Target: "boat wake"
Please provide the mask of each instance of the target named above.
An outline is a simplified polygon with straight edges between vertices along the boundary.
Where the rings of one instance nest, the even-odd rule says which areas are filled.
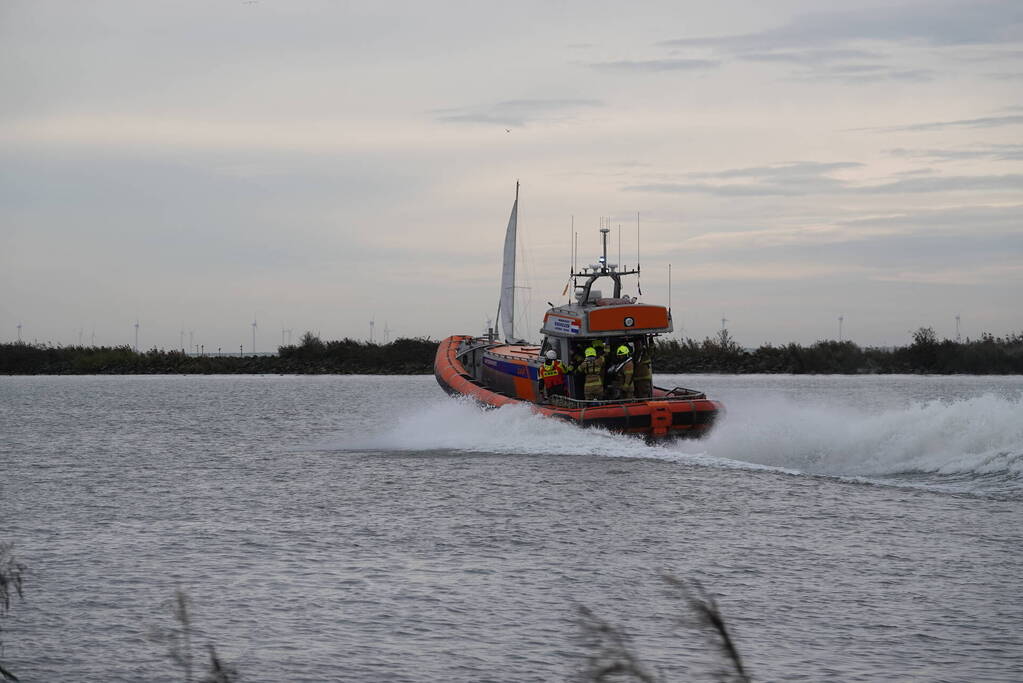
[[[730,399],[728,418],[702,442],[680,445],[685,450],[693,449],[720,457],[824,475],[870,477],[915,474],[955,475],[1003,475],[1010,478],[1023,478],[1023,401],[990,395],[952,401],[930,401],[872,413],[845,406],[808,405],[781,398],[748,402]]]
[[[661,459],[714,467],[761,469],[863,480],[881,484],[922,487],[955,492],[1023,496],[1023,400],[988,395],[953,401],[931,401],[878,412],[837,405],[799,403],[787,398],[758,396],[747,400],[731,396],[727,413],[707,439],[651,446],[638,439],[594,429],[585,430],[531,413],[526,406],[510,406],[484,412],[469,401],[444,400],[409,414],[388,430],[354,446],[360,450],[389,451],[457,451],[483,453],[574,455]]]
[[[469,399],[445,399],[406,416],[392,429],[360,445],[364,448],[375,450],[420,451],[451,450],[468,452],[493,453],[570,455],[589,454],[617,457],[650,457],[650,449],[641,440],[610,433],[599,429],[586,429],[534,413],[524,404],[507,405],[497,409],[485,410]]]

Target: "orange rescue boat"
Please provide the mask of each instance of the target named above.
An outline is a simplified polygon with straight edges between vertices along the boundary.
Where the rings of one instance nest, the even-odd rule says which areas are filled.
[[[656,336],[673,331],[670,307],[644,304],[622,293],[622,276],[639,275],[639,265],[632,271],[607,262],[608,227],[601,228],[603,254],[597,264],[571,269],[576,301],[551,307],[544,316],[541,345],[530,345],[514,335],[515,246],[517,226],[518,186],[506,236],[502,294],[498,314],[506,341],[500,342],[493,327],[484,336],[454,335],[440,342],[434,366],[437,381],[448,394],[469,397],[490,408],[522,402],[538,413],[587,427],[597,426],[614,432],[641,435],[652,440],[701,437],[709,431],[724,407],[701,392],[679,387],[668,389],[653,386],[651,362]],[[586,390],[579,362],[602,345],[610,351],[606,357],[616,361],[604,370],[603,359],[600,381],[605,390],[594,392],[595,374],[588,375]],[[544,390],[544,368],[552,368],[552,357],[558,358],[567,371],[556,391]],[[647,382],[629,379],[624,391],[620,373],[625,365],[638,368],[645,364]],[[613,283],[613,296],[605,297],[592,286],[602,278]]]

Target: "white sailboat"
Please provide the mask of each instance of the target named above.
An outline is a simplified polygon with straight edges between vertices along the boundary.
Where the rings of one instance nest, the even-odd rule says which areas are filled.
[[[516,194],[506,231],[503,254],[503,260],[501,286],[497,318],[506,343],[525,343],[522,339],[515,334],[514,323],[515,311],[517,224],[519,193],[519,183],[516,181]]]

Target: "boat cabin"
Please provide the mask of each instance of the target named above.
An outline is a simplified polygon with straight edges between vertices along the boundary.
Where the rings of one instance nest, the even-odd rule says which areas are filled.
[[[627,345],[633,355],[644,346],[652,344],[656,335],[673,332],[673,324],[669,309],[663,306],[638,303],[635,298],[621,294],[621,274],[613,271],[614,266],[609,266],[605,272],[588,273],[584,284],[576,287],[576,303],[551,307],[545,315],[541,332],[544,336],[539,352],[540,363],[548,350],[553,349],[565,365],[576,364],[582,357],[585,349],[598,339],[612,358],[618,346]],[[606,297],[592,286],[601,278],[613,280],[613,296]],[[570,398],[581,398],[573,395],[579,387],[570,387]]]
[[[511,336],[501,345],[492,329],[486,338],[464,344],[457,355],[471,377],[507,396],[537,401],[540,372],[547,351],[554,350],[564,366],[573,366],[582,360],[585,349],[598,340],[602,342],[608,359],[614,358],[616,348],[627,345],[633,357],[644,348],[652,344],[656,335],[673,332],[670,309],[664,306],[638,303],[637,299],[622,292],[622,276],[640,274],[638,266],[635,270],[619,270],[617,264],[607,264],[607,228],[602,228],[603,253],[598,262],[571,273],[575,289],[575,302],[550,307],[545,315],[541,331],[543,337],[540,346],[529,345]],[[581,383],[576,379],[567,383],[567,398],[583,400]],[[610,297],[594,286],[604,280],[610,285]],[[502,311],[509,312],[512,302],[509,298],[503,305]],[[505,323],[506,333],[510,326]]]

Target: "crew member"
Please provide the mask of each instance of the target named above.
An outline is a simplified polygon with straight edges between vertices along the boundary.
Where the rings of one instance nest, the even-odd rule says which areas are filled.
[[[604,392],[604,385],[603,381],[604,369],[604,360],[602,356],[599,356],[595,347],[591,345],[584,350],[584,359],[579,368],[584,375],[585,379],[584,384],[584,398],[587,400],[599,400],[603,398]]]
[[[553,349],[546,352],[546,361],[540,368],[540,377],[543,383],[543,392],[546,397],[557,395],[565,396],[565,369],[562,364],[557,358],[557,353]]]
[[[652,397],[652,364],[653,346],[652,341],[648,340],[638,346],[635,359],[635,369],[633,381],[635,398],[647,398]]]
[[[623,343],[616,350],[616,362],[609,372],[609,393],[611,399],[625,399],[632,398],[634,393],[633,380],[634,366],[629,347]]]
[[[574,398],[579,398],[583,396],[583,390],[585,374],[582,368],[582,365],[585,359],[585,349],[582,343],[572,343],[574,349],[571,356],[571,365],[565,368],[568,373],[568,378],[571,383],[570,386],[569,395]]]

